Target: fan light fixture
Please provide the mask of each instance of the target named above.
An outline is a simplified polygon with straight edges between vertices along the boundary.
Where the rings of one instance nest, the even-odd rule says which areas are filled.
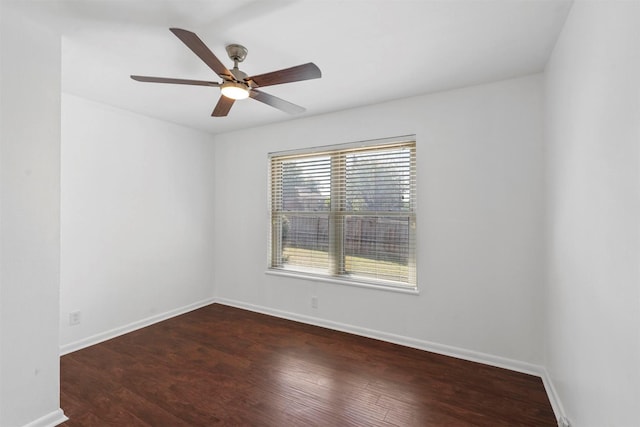
[[[227,81],[222,84],[221,91],[222,95],[226,97],[231,99],[238,100],[245,99],[249,97],[249,91],[245,84],[240,83]]]

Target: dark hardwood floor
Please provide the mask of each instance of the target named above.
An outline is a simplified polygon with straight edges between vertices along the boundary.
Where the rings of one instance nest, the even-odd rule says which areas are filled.
[[[65,356],[61,357],[61,406],[70,419],[64,426],[236,426],[557,426],[540,378],[339,332],[289,321],[218,304],[214,304]]]

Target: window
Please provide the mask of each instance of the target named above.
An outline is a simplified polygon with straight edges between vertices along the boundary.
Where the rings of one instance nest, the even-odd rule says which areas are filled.
[[[416,229],[416,150],[414,137],[329,147],[304,152],[303,151],[270,154],[270,215],[269,268],[387,286],[416,289],[415,239]]]

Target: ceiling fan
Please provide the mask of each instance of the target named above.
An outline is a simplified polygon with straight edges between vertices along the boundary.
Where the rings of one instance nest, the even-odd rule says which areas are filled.
[[[320,78],[322,73],[314,63],[308,63],[280,70],[253,76],[249,76],[238,68],[238,64],[246,58],[247,50],[244,46],[233,44],[226,46],[227,54],[234,63],[233,70],[228,70],[195,33],[180,28],[169,28],[173,33],[223,80],[220,82],[130,75],[135,81],[205,86],[220,87],[222,94],[211,115],[215,117],[222,117],[227,115],[236,100],[251,98],[290,114],[305,112],[304,108],[257,89],[261,87],[306,80]]]

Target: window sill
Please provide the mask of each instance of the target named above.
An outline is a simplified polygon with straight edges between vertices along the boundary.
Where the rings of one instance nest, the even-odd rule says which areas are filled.
[[[398,286],[378,284],[371,282],[366,282],[341,278],[330,277],[296,271],[276,269],[267,269],[264,274],[284,277],[288,277],[300,279],[316,281],[335,284],[351,286],[400,293],[416,295],[420,294],[419,289],[406,288]]]

